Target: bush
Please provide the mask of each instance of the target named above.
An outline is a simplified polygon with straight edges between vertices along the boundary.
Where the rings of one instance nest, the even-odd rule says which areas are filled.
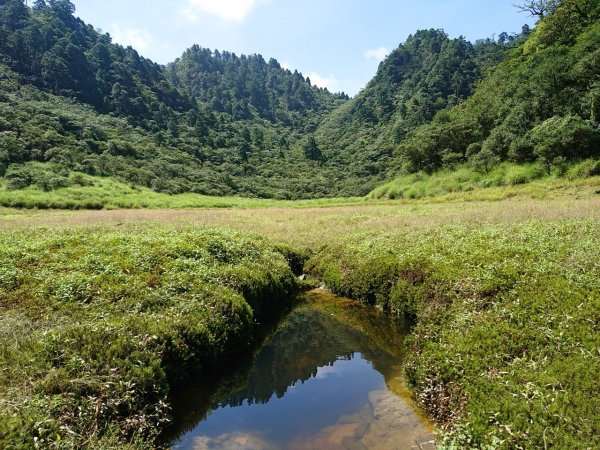
[[[575,115],[562,116],[555,116],[545,121],[531,130],[530,137],[535,146],[534,150],[535,154],[542,162],[549,172],[553,166],[556,159],[562,157],[569,159],[574,159],[600,156],[600,150],[597,146],[600,142],[600,133],[597,127]]]
[[[5,185],[7,189],[13,190],[17,190],[26,188],[30,186],[34,183],[34,178],[30,168],[27,166],[17,166],[13,165],[8,168],[5,174]]]
[[[486,152],[486,154],[492,154],[500,159],[504,160],[508,154],[509,148],[511,144],[518,136],[509,129],[501,126],[500,127],[493,129],[489,136],[483,143],[482,148],[482,152]]]
[[[571,167],[567,172],[567,176],[569,179],[586,178],[596,176],[600,176],[600,160],[587,159]]]
[[[487,173],[491,170],[493,166],[499,164],[500,158],[496,155],[488,148],[483,148],[480,152],[476,154],[471,157],[471,164],[475,170],[483,173]]]
[[[530,165],[516,166],[510,166],[506,174],[505,180],[507,185],[517,185],[529,183],[534,180],[541,178],[544,174],[543,170],[539,164],[528,164]]]
[[[510,160],[519,163],[531,162],[534,158],[535,144],[531,139],[532,138],[528,135],[525,136],[517,137],[512,142],[509,147],[508,155]]]

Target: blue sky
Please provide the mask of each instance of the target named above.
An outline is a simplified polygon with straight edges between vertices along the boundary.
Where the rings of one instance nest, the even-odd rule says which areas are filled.
[[[316,84],[326,87],[335,92],[342,90],[353,96],[372,78],[385,54],[395,48],[417,29],[430,28],[442,28],[452,37],[464,36],[471,41],[499,34],[503,31],[519,32],[524,23],[534,24],[530,17],[518,12],[513,5],[516,0],[265,0],[72,0],[77,9],[76,14],[85,21],[111,34],[116,42],[134,47],[143,55],[160,63],[168,63],[181,55],[184,50],[194,44],[209,48],[249,54],[260,53],[267,59],[274,57],[287,68],[299,70]]]

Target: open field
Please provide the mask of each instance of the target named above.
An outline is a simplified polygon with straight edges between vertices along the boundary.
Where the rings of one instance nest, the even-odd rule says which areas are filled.
[[[51,211],[0,209],[0,229],[53,227],[64,228],[97,226],[115,228],[157,225],[180,227],[211,226],[224,227],[261,233],[292,245],[313,249],[325,244],[348,239],[360,235],[365,238],[386,233],[404,233],[414,229],[433,227],[451,224],[474,228],[487,224],[522,222],[530,220],[600,219],[600,195],[589,195],[589,190],[579,198],[570,196],[568,192],[550,200],[521,197],[510,198],[502,201],[443,201],[439,198],[437,202],[411,201],[362,202],[356,205],[280,208],[282,207],[227,209],[216,208],[180,210],[147,210]]]
[[[231,344],[249,334],[251,318],[269,306],[267,292],[281,295],[294,288],[292,269],[304,269],[316,280],[325,282],[333,291],[418,320],[411,341],[412,354],[405,372],[416,399],[444,432],[440,448],[486,447],[493,448],[597,448],[600,426],[597,375],[600,371],[600,262],[600,199],[588,185],[575,193],[568,188],[541,199],[522,195],[498,201],[452,200],[447,197],[426,201],[374,202],[316,207],[178,210],[47,211],[0,209],[0,260],[3,315],[0,354],[10,371],[3,372],[0,440],[37,437],[60,449],[88,442],[116,446],[135,440],[137,446],[148,447],[168,409],[168,389],[176,382],[173,372],[184,373],[198,361],[208,368],[229,355]],[[126,415],[145,422],[145,433],[131,435]],[[102,329],[111,350],[104,354],[92,340]],[[147,364],[139,366],[127,356],[133,348]],[[209,320],[206,306],[229,312]],[[84,346],[71,344],[83,335]],[[141,388],[130,388],[131,379]],[[144,336],[158,336],[150,343]]]

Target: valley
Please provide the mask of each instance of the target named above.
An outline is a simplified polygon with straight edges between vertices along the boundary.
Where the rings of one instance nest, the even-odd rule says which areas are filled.
[[[8,449],[295,448],[328,449],[600,449],[600,260],[600,2],[596,0],[521,1],[516,8],[537,18],[535,26],[471,41],[436,28],[417,29],[393,50],[377,49],[382,59],[372,79],[354,96],[322,87],[324,77],[307,76],[275,59],[194,45],[162,65],[78,17],[70,0],[0,0],[0,447]],[[245,17],[221,16],[240,30]],[[209,16],[224,12],[190,1]]]

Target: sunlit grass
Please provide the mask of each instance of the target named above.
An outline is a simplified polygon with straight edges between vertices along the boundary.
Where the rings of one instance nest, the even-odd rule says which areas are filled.
[[[0,179],[0,207],[26,209],[98,210],[103,209],[191,209],[224,208],[246,209],[257,208],[297,208],[357,205],[366,202],[385,204],[391,200],[411,204],[415,201],[430,202],[501,200],[513,197],[549,199],[565,196],[580,198],[591,197],[600,187],[600,177],[595,173],[600,164],[590,160],[572,166],[561,176],[547,175],[538,164],[523,165],[501,164],[485,175],[465,166],[453,171],[442,171],[429,175],[417,173],[400,177],[378,188],[365,198],[330,198],[292,201],[238,197],[214,197],[191,193],[172,195],[156,192],[146,188],[127,184],[112,178],[94,177],[82,174],[73,175],[84,181],[83,185],[74,185],[45,191],[34,185],[20,190],[11,190],[4,188]]]
[[[262,200],[233,199],[251,207],[191,209],[125,209],[90,211],[0,209],[0,283],[5,291],[0,336],[9,371],[3,372],[6,404],[19,409],[24,398],[72,388],[75,379],[94,380],[94,371],[69,378],[53,360],[28,359],[39,345],[57,348],[74,361],[87,358],[83,348],[46,342],[41,330],[57,330],[60,337],[74,326],[98,330],[107,324],[116,335],[146,315],[167,314],[181,307],[180,323],[205,317],[188,295],[203,286],[213,293],[216,306],[230,298],[221,285],[236,285],[246,299],[257,298],[251,286],[271,286],[287,269],[284,260],[298,268],[309,257],[305,271],[341,294],[417,318],[408,373],[416,398],[437,422],[447,427],[446,443],[460,446],[494,444],[501,448],[531,447],[584,448],[598,444],[593,430],[598,428],[596,376],[598,369],[598,331],[594,328],[600,309],[600,277],[597,253],[600,243],[600,196],[595,194],[598,178],[568,180],[559,178],[509,187],[500,187],[414,200],[353,200],[350,204],[315,202],[289,204]],[[135,391],[114,390],[144,414],[158,405]],[[166,322],[160,336],[167,337],[182,330]],[[10,421],[14,433],[31,433],[29,426]],[[89,422],[76,422],[80,436],[90,436]],[[116,352],[106,362],[131,369]],[[134,373],[148,380],[164,380],[158,374]],[[28,410],[34,422],[45,419],[37,410]],[[222,322],[215,329],[226,333],[232,323]],[[149,287],[166,295],[147,297]],[[83,403],[83,411],[92,411],[96,404]],[[141,347],[139,351],[150,356],[152,348]],[[97,443],[116,438],[110,432]],[[122,380],[130,380],[132,372],[124,371]],[[144,312],[149,298],[152,312]],[[47,408],[46,396],[39,408]],[[67,402],[65,408],[78,407]]]
[[[294,208],[312,206],[321,206],[344,205],[362,202],[360,198],[321,199],[291,201],[237,197],[214,197],[191,193],[174,195],[155,192],[147,188],[126,184],[111,178],[106,178],[83,176],[85,180],[91,184],[82,186],[77,185],[61,188],[46,192],[35,186],[19,190],[6,190],[0,183],[0,206],[12,208],[37,209],[147,209],[235,208],[254,208],[277,207]]]
[[[127,443],[137,443],[134,448],[152,448],[154,439],[168,419],[168,395],[171,388],[193,374],[213,370],[217,365],[243,351],[251,340],[254,321],[281,307],[280,302],[295,291],[296,280],[287,260],[294,254],[264,238],[253,234],[203,228],[183,230],[145,226],[134,232],[92,228],[75,230],[17,229],[0,233],[0,408],[0,448],[120,448]]]
[[[569,167],[560,172],[549,174],[540,163],[535,163],[520,165],[505,163],[498,165],[486,173],[475,170],[467,165],[452,170],[448,169],[431,174],[417,173],[400,176],[374,190],[368,197],[375,199],[409,199],[436,198],[443,201],[454,198],[498,200],[518,195],[546,198],[556,195],[556,191],[569,190],[573,193],[583,186],[590,186],[589,195],[593,193],[592,187],[600,187],[600,162],[593,160],[587,160]]]

